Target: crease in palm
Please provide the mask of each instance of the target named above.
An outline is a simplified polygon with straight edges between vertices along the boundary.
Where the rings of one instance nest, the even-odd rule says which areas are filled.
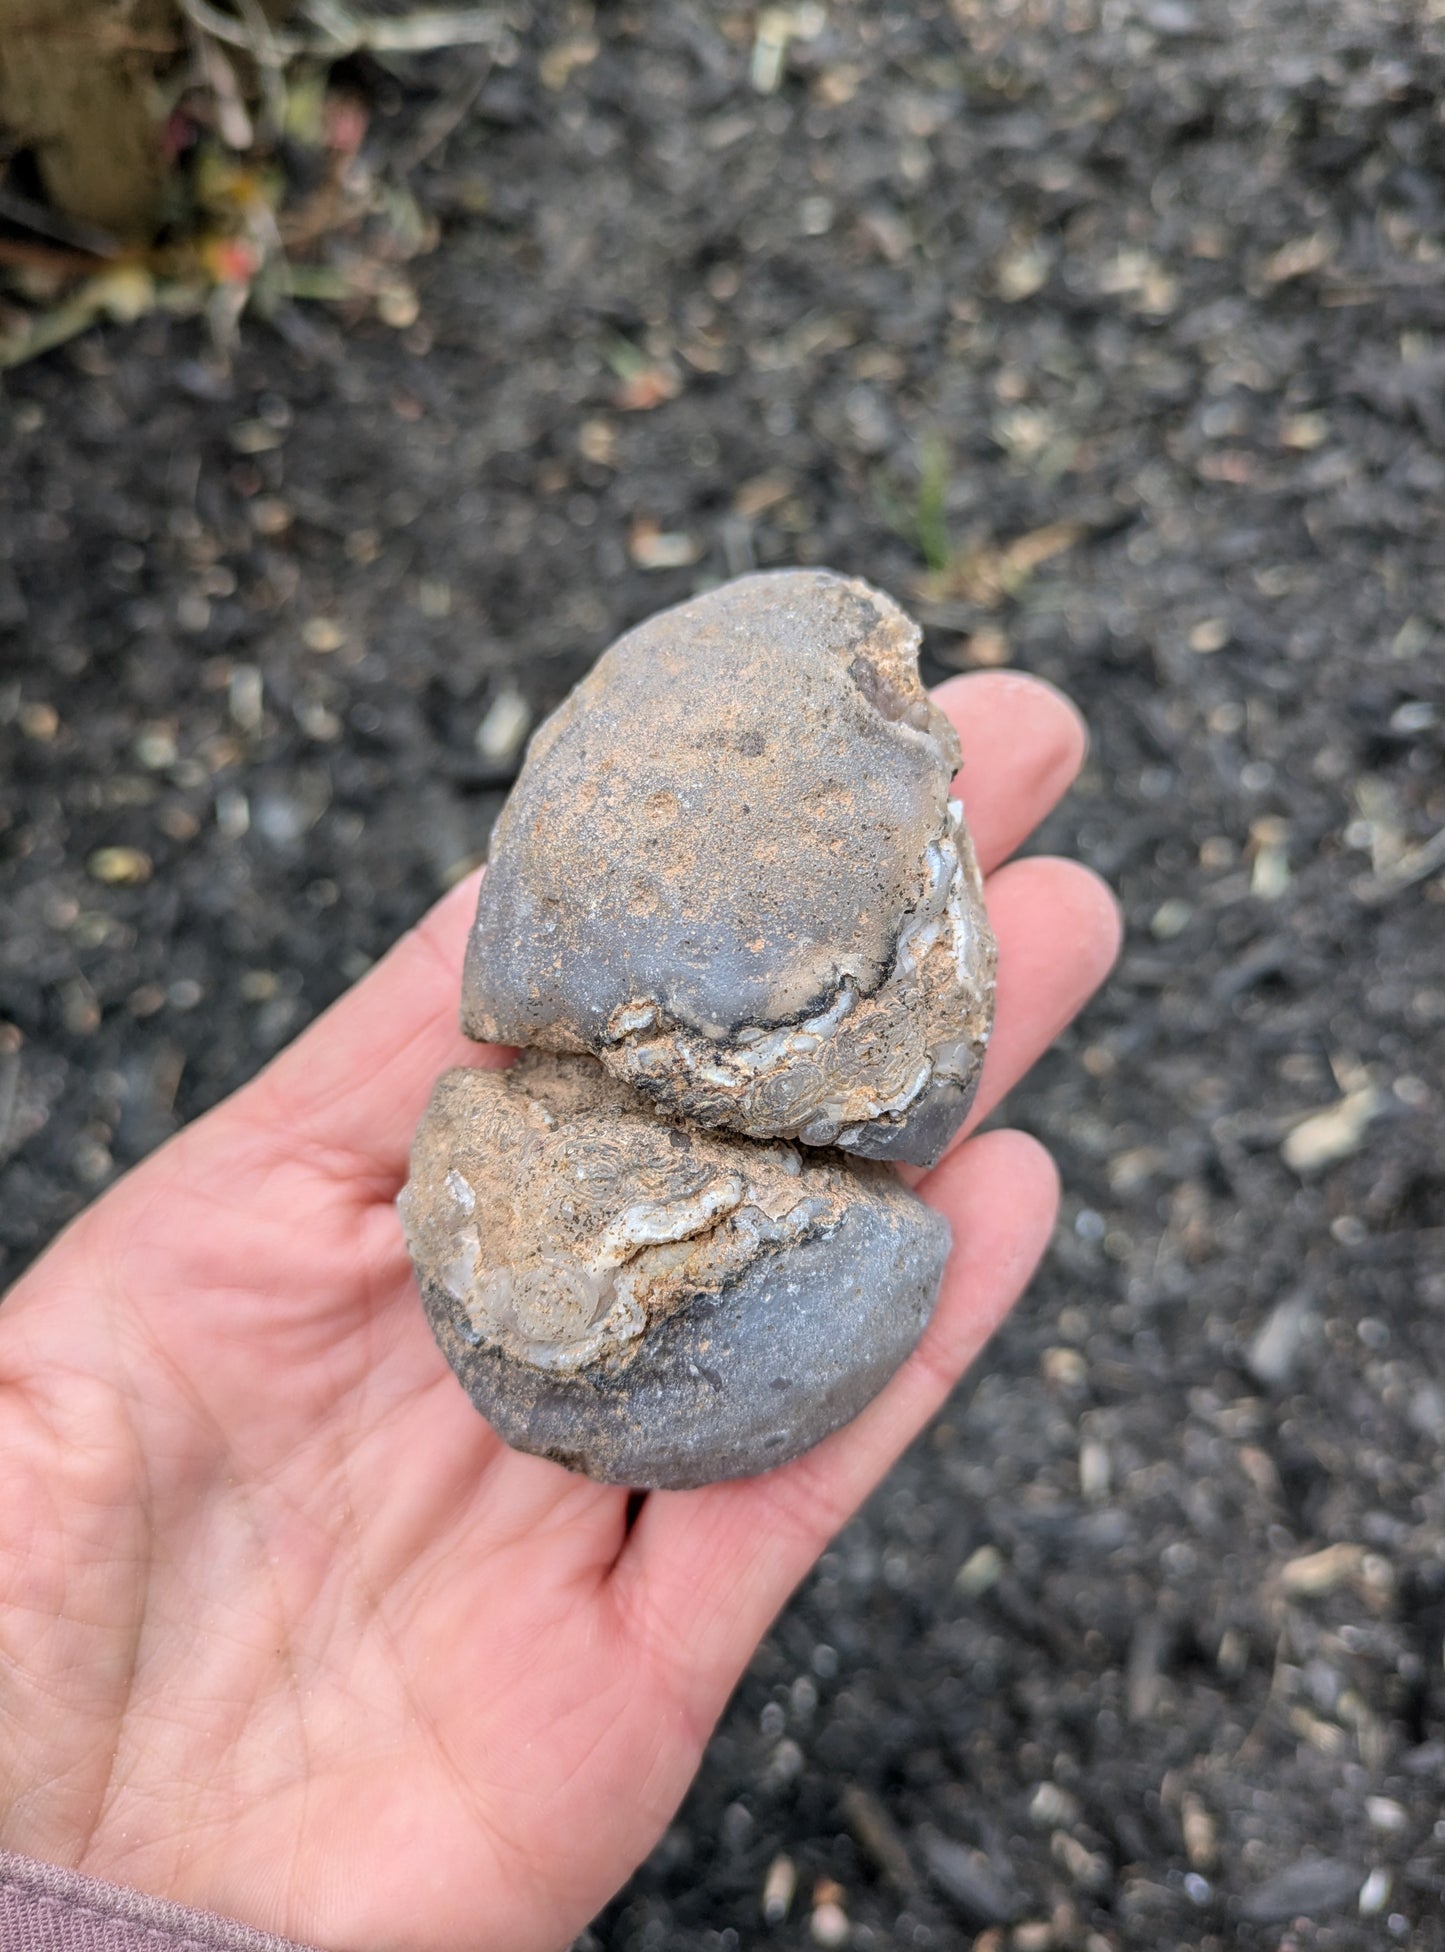
[[[460,959],[472,889],[460,889],[267,1072],[136,1171],[61,1237],[0,1310],[0,1844],[325,1946],[543,1948],[565,1944],[647,1851],[683,1795],[710,1729],[757,1638],[827,1539],[924,1421],[1026,1282],[1053,1219],[1054,1181],[1041,1147],[1007,1131],[969,1139],[921,1182],[956,1230],[944,1295],[921,1350],[860,1420],[793,1465],[754,1482],[650,1497],[630,1517],[628,1496],[503,1449],[464,1399],[426,1331],[392,1206],[410,1133],[435,1076],[452,1061],[505,1061],[466,1045],[454,1025]],[[965,745],[964,791],[1001,943],[999,1014],[976,1119],[996,1104],[1103,976],[1117,943],[1111,901],[1093,878],[1061,861],[1000,864],[1064,791],[1083,754],[1078,721],[1046,686],[993,673],[942,688]]]

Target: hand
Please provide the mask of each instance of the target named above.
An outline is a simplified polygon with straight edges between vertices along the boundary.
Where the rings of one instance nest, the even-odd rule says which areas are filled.
[[[71,1227],[0,1308],[0,1844],[323,1946],[514,1952],[565,1945],[645,1855],[682,1799],[711,1729],[757,1640],[823,1546],[929,1417],[1023,1288],[1049,1236],[1057,1196],[1051,1161],[1031,1138],[999,1130],[960,1144],[919,1186],[951,1219],[956,1243],[936,1314],[917,1353],[860,1419],[790,1466],[753,1481],[647,1497],[629,1523],[629,1496],[502,1447],[463,1396],[426,1329],[393,1208],[412,1132],[437,1073],[453,1063],[505,1061],[456,1030],[461,955],[476,892],[472,881],[455,891],[265,1073],[135,1171]],[[998,1014],[974,1121],[989,1113],[1099,983],[1117,948],[1108,892],[1081,868],[1044,858],[999,866],[1060,796],[1080,764],[1084,735],[1071,709],[1046,686],[1002,673],[950,681],[938,694],[964,741],[963,791],[1000,943]]]

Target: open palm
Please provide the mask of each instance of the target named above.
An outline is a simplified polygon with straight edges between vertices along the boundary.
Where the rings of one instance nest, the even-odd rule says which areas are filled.
[[[791,1466],[752,1481],[637,1500],[503,1448],[465,1399],[425,1327],[393,1207],[411,1132],[437,1073],[454,1062],[503,1062],[456,1031],[459,968],[476,885],[459,888],[269,1070],[143,1165],[77,1222],[4,1302],[0,1320],[0,1845],[327,1946],[521,1949],[565,1944],[648,1851],[683,1795],[713,1724],[762,1631],[827,1540],[919,1428],[1020,1292],[1048,1236],[1056,1198],[1051,1164],[1033,1140],[1000,1130],[965,1142],[919,1183],[953,1223],[955,1246],[938,1311],[916,1355],[861,1419]],[[1068,786],[1083,751],[1078,721],[1046,686],[993,673],[949,683],[938,696],[960,729],[966,761],[962,784],[1000,944],[999,1014],[975,1117],[995,1105],[1100,981],[1117,944],[1110,897],[1083,869],[1048,859],[998,866]]]

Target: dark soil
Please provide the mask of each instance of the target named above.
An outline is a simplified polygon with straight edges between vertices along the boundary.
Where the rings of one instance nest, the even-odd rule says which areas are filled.
[[[1067,1196],[1055,1250],[1016,1320],[782,1618],[741,1687],[680,1820],[593,1932],[603,1948],[801,1946],[846,1929],[855,1947],[1232,1948],[1445,1946],[1445,1368],[1445,877],[1445,32],[1427,0],[928,0],[806,10],[773,93],[752,85],[754,16],[691,5],[529,9],[464,121],[411,176],[443,230],[409,330],[312,311],[245,327],[229,378],[218,378],[201,324],[156,317],[100,331],[7,382],[0,482],[0,842],[5,868],[0,964],[0,1250],[9,1276],[120,1169],[255,1070],[479,853],[514,760],[518,692],[535,721],[621,626],[751,563],[830,562],[922,607],[933,671],[1004,656],[1071,689],[1095,729],[1087,779],[1043,839],[1076,850],[1121,888],[1131,932],[1120,974],[1011,1107],[1060,1156]],[[399,151],[473,55],[359,76],[377,108],[371,142]],[[1346,1099],[1310,1163],[1291,1127]]]

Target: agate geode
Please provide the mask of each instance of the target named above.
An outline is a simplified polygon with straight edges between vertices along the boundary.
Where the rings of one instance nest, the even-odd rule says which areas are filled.
[[[947,1225],[875,1159],[934,1164],[968,1111],[991,1023],[995,955],[974,854],[950,785],[960,756],[953,728],[920,687],[917,627],[882,593],[828,571],[749,576],[655,617],[620,639],[537,735],[495,831],[465,965],[462,1024],[474,1038],[534,1047],[511,1071],[453,1071],[441,1080],[417,1136],[402,1212],[431,1327],[471,1398],[507,1441],[616,1484],[686,1487],[783,1463],[858,1412],[914,1346],[935,1297],[948,1245]]]

